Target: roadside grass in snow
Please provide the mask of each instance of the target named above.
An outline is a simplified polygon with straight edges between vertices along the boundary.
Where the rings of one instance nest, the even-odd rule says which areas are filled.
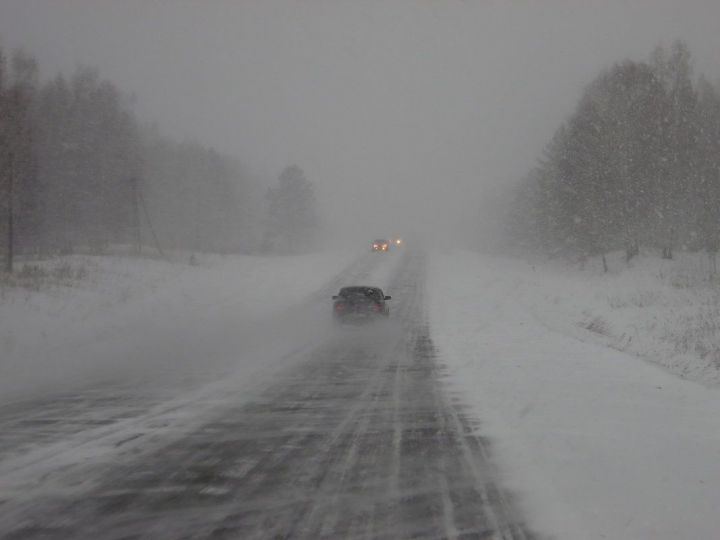
[[[7,292],[7,288],[18,288],[39,291],[45,287],[60,286],[70,287],[86,279],[90,273],[87,264],[72,264],[64,259],[50,264],[25,263],[21,266],[20,270],[12,274],[4,273],[0,275],[0,295]]]
[[[621,253],[614,253],[607,257],[611,271],[603,274],[601,264],[593,260],[586,262],[584,269],[559,267],[554,263],[547,263],[553,274],[562,276],[563,286],[544,296],[552,306],[551,317],[557,325],[563,317],[565,324],[572,324],[591,332],[612,347],[638,356],[661,365],[680,376],[714,385],[720,384],[720,276],[711,274],[708,256],[703,253],[676,252],[674,260],[663,260],[655,253],[643,252],[639,257],[626,264]]]

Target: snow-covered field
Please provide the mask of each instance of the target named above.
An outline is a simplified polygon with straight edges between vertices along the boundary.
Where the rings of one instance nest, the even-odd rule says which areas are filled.
[[[638,327],[629,346],[624,347],[666,364],[662,358],[652,358],[656,351],[668,352],[662,341],[669,332],[686,332],[693,327],[692,314],[702,313],[706,292],[671,283],[682,274],[680,267],[641,260],[633,271],[604,275],[559,268],[537,267],[518,261],[461,252],[436,254],[431,259],[428,287],[433,335],[443,361],[447,362],[450,385],[471,404],[482,423],[481,432],[492,439],[499,468],[527,511],[529,522],[542,532],[563,539],[648,539],[717,538],[720,530],[720,414],[720,391],[682,378],[647,361],[613,348],[631,321]],[[602,319],[592,331],[579,327],[597,317]],[[703,362],[699,355],[691,356],[692,362]],[[699,377],[705,370],[690,370]]]
[[[51,277],[35,280],[31,276],[23,281],[28,287],[0,285],[0,399],[22,398],[49,387],[57,391],[64,384],[79,384],[85,380],[134,374],[170,373],[178,366],[199,371],[210,369],[218,364],[233,365],[239,350],[250,350],[253,344],[272,340],[272,336],[261,330],[264,322],[306,298],[356,259],[358,254],[334,252],[288,257],[234,256],[206,256],[194,265],[159,260],[104,256],[90,257],[78,256],[66,257],[43,265]]]

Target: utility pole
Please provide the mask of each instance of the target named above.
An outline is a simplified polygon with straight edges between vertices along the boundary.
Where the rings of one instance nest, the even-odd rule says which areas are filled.
[[[141,193],[138,190],[138,198],[149,228],[158,253],[164,258],[167,258],[162,249],[148,212],[147,207]]]
[[[136,254],[140,254],[142,249],[140,220],[139,203],[140,198],[139,189],[139,180],[137,176],[134,176],[130,178],[132,193],[132,197],[133,217],[135,250]]]
[[[14,255],[14,179],[15,172],[14,169],[14,155],[12,151],[9,153],[8,174],[8,199],[7,232],[7,248],[6,271],[8,273],[13,273]]]

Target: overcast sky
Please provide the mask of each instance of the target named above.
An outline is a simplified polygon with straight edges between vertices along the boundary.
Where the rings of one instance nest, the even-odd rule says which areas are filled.
[[[191,137],[242,159],[251,171],[275,177],[285,165],[297,162],[316,183],[327,221],[345,234],[374,236],[429,226],[445,232],[472,228],[484,186],[508,185],[527,172],[560,122],[571,112],[582,89],[603,67],[623,58],[645,59],[656,44],[682,38],[690,45],[697,71],[716,79],[720,73],[720,0],[347,0],[195,0],[0,0],[0,42],[4,48],[23,46],[39,58],[44,74],[73,70],[76,65],[94,65],[126,91],[135,92],[143,118],[158,121],[162,130],[177,137]]]

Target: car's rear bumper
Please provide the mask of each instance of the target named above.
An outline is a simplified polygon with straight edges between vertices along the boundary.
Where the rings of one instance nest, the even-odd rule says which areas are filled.
[[[389,316],[389,313],[383,312],[357,312],[355,313],[335,314],[335,319],[339,322],[351,324],[360,324],[386,318]]]

